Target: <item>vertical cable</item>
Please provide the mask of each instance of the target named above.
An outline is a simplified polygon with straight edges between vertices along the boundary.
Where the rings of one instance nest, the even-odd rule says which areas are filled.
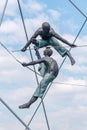
[[[71,0],[67,0],[77,9],[75,10],[78,10],[80,14],[82,14],[86,19],[87,17],[75,4],[71,1]]]
[[[0,100],[7,109],[20,121],[28,130],[30,130],[30,129],[21,119],[9,106],[3,101],[4,100],[0,98]]]
[[[20,12],[23,24],[26,37],[28,43],[28,37],[25,25],[23,16],[20,3],[19,0],[17,0],[19,7]],[[48,128],[48,130],[50,130],[50,129],[48,121],[46,112],[45,108],[44,103],[42,100],[41,98],[41,100],[42,104],[45,116]],[[36,80],[38,85],[39,85],[39,83],[36,71],[35,66],[33,66],[34,68]],[[29,49],[32,61],[33,61],[33,58],[32,53],[30,47],[29,48]]]
[[[6,0],[6,1],[3,11],[2,15],[0,19],[0,26],[1,26],[3,19],[5,12],[7,6],[8,0]]]

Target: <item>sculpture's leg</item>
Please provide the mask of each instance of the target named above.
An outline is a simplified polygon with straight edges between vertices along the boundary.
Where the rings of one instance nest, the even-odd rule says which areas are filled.
[[[67,51],[66,54],[69,58],[71,62],[71,65],[74,65],[75,64],[75,60],[74,59],[71,55],[69,51]]]
[[[29,108],[31,104],[35,102],[36,101],[38,97],[33,96],[30,100],[30,101],[24,104],[19,106],[20,109]]]

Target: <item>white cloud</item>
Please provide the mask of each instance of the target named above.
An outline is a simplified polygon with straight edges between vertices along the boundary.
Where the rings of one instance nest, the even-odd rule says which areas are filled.
[[[69,20],[63,21],[63,24],[67,25],[65,26],[69,28],[67,29],[69,29],[73,32],[79,28],[79,26],[75,24],[75,22],[71,19],[67,19]]]
[[[3,93],[3,94],[1,93],[5,91],[1,91],[0,94],[2,98],[3,96],[3,99],[5,99],[9,100],[9,103],[13,104],[13,105],[18,103],[21,102],[22,102],[27,99],[30,99],[33,94],[34,88],[35,87],[27,86],[29,87],[23,86],[24,87],[14,88],[13,88],[8,91],[6,92],[8,93]],[[32,95],[31,96],[31,94],[32,94]]]
[[[46,7],[47,6],[43,3],[39,3],[35,0],[30,0],[28,4],[28,8],[33,11],[39,11],[44,10],[42,9]]]
[[[12,0],[8,0],[8,1],[5,13],[6,16],[17,16],[17,1]],[[1,1],[1,3],[2,3],[2,2]]]
[[[52,88],[54,87],[50,88],[53,90],[50,92],[52,95],[55,95],[55,93],[59,94],[60,93],[69,93],[78,92],[78,93],[82,91],[85,91],[85,87],[84,86],[86,85],[86,81],[79,79],[75,79],[74,77],[70,77],[70,79],[68,76],[66,81],[58,81],[57,83],[57,79],[55,80],[52,86],[54,86],[55,89]],[[84,85],[82,86],[79,85]],[[59,83],[58,84],[58,82],[59,82]]]
[[[4,22],[3,23],[0,30],[1,33],[8,33],[6,34],[11,33],[12,33],[16,31],[17,32],[18,32],[18,28],[19,28],[15,21],[8,20]]]
[[[60,13],[56,10],[51,9],[49,10],[48,11],[52,17],[53,20],[58,20],[60,16]]]
[[[31,36],[34,32],[35,31],[40,27],[41,27],[42,23],[46,21],[49,21],[49,19],[48,15],[44,14],[46,13],[40,13],[37,17],[28,19],[25,19],[25,21],[26,25],[29,38],[31,37]]]
[[[13,45],[18,44],[22,44],[26,39],[23,26],[21,20],[20,19],[10,20],[11,19],[4,21],[3,22],[1,26],[0,33],[1,37],[1,41],[5,43],[10,45],[15,44]]]

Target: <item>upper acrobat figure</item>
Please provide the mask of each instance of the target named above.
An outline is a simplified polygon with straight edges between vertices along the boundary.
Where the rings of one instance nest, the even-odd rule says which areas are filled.
[[[67,55],[68,56],[70,60],[72,65],[76,64],[75,63],[75,62],[74,58],[73,58],[68,50],[60,44],[58,40],[59,40],[68,45],[71,47],[76,47],[76,45],[70,44],[67,40],[63,38],[58,34],[55,32],[53,28],[51,28],[50,24],[48,22],[44,22],[43,24],[42,22],[42,27],[41,27],[38,29],[36,31],[30,39],[26,44],[21,50],[22,51],[26,51],[27,47],[32,43],[34,44],[37,49],[47,46],[51,46],[63,57]],[[37,40],[38,39],[35,39],[39,36],[42,38]]]

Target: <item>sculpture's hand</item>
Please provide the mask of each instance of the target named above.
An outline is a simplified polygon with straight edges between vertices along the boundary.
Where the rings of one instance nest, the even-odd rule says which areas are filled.
[[[75,44],[71,44],[71,46],[72,48],[77,47]]]
[[[24,66],[24,67],[28,65],[24,62],[23,64],[22,62],[22,66]]]
[[[23,52],[25,52],[27,48],[25,47],[20,50]]]
[[[37,46],[34,46],[34,50],[37,51],[38,50]]]
[[[37,42],[36,38],[32,38],[31,40],[32,44],[36,45],[37,47],[39,45],[38,40]]]

